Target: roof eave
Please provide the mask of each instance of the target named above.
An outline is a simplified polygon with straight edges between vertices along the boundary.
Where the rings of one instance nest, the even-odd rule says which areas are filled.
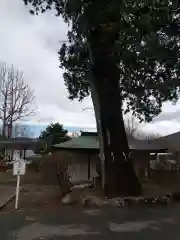
[[[74,151],[89,151],[98,152],[99,154],[100,149],[98,148],[79,148],[65,147],[55,146],[54,144],[53,149],[59,150]],[[168,150],[168,148],[163,148],[165,149],[161,148],[163,149],[131,149],[131,151],[151,152],[164,152]]]

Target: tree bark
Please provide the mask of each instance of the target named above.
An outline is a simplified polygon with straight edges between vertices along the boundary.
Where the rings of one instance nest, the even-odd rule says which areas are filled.
[[[130,156],[130,152],[127,140],[123,119],[121,108],[120,99],[120,93],[118,87],[119,83],[117,84],[110,82],[110,85],[107,81],[98,91],[102,97],[100,103],[101,120],[102,126],[102,132],[104,145],[105,165],[105,169],[106,183],[105,183],[107,195],[113,197],[119,195],[139,195],[141,192],[141,187],[138,179],[136,176]]]
[[[129,195],[133,196],[141,194],[142,189],[139,181],[135,173],[132,162],[130,158],[130,151],[126,135],[122,112],[122,101],[120,93],[121,93],[119,79],[119,70],[116,63],[115,58],[112,53],[112,41],[99,41],[96,39],[102,39],[102,32],[94,31],[90,36],[88,40],[89,42],[89,49],[91,57],[92,67],[92,79],[98,98],[101,128],[103,138],[103,142],[105,162],[105,172],[106,180],[105,185],[106,195],[110,197],[122,196]]]
[[[101,167],[100,165],[101,173],[100,172],[101,185],[102,189],[104,189],[105,185],[105,165],[104,148],[102,132],[101,123],[100,111],[98,97],[95,86],[93,86],[93,83],[90,79],[91,85],[91,96],[93,104],[95,116],[96,121],[97,131],[99,139],[100,152],[99,156],[101,161]]]

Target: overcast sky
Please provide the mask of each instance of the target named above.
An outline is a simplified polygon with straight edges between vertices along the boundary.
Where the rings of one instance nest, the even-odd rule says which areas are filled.
[[[33,90],[35,88],[36,100],[39,112],[38,115],[31,120],[31,122],[40,124],[49,123],[54,121],[58,121],[63,124],[74,126],[95,126],[95,122],[92,110],[82,111],[83,108],[92,107],[91,99],[87,99],[80,103],[76,101],[71,101],[67,99],[68,94],[65,88],[62,75],[62,70],[58,68],[59,64],[57,52],[60,47],[61,41],[66,40],[67,26],[61,19],[54,16],[50,13],[38,16],[31,16],[21,0],[0,0],[0,61],[4,61],[10,64],[14,64],[15,67],[23,71],[25,80]],[[175,106],[169,104],[165,104],[163,111],[151,124],[142,125],[142,127],[148,131],[156,131],[163,135],[173,132],[180,131],[180,102]]]

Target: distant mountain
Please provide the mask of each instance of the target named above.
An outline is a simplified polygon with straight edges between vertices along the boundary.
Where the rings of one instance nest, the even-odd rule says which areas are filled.
[[[30,137],[35,138],[39,136],[42,131],[46,129],[47,125],[42,125],[34,124],[30,125],[24,124],[17,124],[19,125],[14,128],[13,133],[14,137]],[[64,128],[68,130],[69,133],[79,133],[81,131],[94,131],[95,129],[90,128],[86,128],[86,129],[82,127],[72,126],[68,126],[64,125]]]

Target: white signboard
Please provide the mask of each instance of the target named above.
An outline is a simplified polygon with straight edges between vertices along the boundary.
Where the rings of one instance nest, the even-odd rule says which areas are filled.
[[[22,160],[15,161],[13,164],[13,175],[24,175],[25,173],[26,165],[25,161],[21,159]]]

